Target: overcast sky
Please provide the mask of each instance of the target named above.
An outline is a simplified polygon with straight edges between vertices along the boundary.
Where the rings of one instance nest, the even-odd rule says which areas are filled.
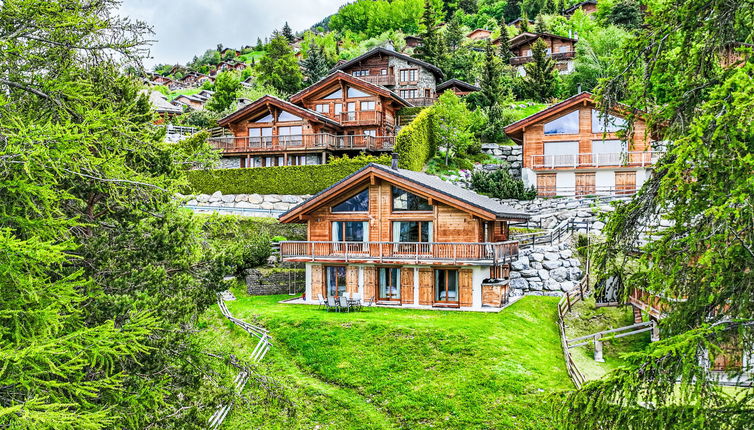
[[[151,58],[146,61],[148,68],[158,63],[186,63],[209,48],[213,48],[220,42],[226,47],[239,48],[243,45],[255,45],[258,36],[263,39],[269,36],[273,30],[281,28],[286,20],[295,32],[306,29],[327,16],[337,11],[340,5],[345,4],[348,0],[123,0],[120,14],[144,21],[151,25],[156,33],[154,37],[157,41],[151,47]]]

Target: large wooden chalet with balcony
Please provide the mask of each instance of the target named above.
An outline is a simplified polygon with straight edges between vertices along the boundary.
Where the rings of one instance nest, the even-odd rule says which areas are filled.
[[[396,110],[412,105],[386,88],[363,80],[341,71],[337,71],[293,96],[287,101],[269,95],[256,100],[219,121],[219,125],[229,130],[232,136],[210,138],[210,142],[223,152],[222,164],[225,168],[324,164],[330,156],[346,154],[355,155],[360,152],[383,152],[392,150],[396,132]]]
[[[508,223],[528,219],[527,214],[427,174],[397,168],[395,159],[393,167],[370,164],[283,214],[278,219],[283,223],[306,223],[308,228],[307,241],[281,243],[281,256],[284,261],[306,263],[306,302],[317,304],[320,297],[339,296],[345,293],[358,293],[366,300],[373,299],[378,304],[427,308],[433,307],[478,310],[485,308],[499,308],[507,301],[509,264],[518,256],[518,242],[508,241]]]
[[[562,74],[567,74],[573,71],[575,52],[575,46],[578,39],[547,33],[538,33],[524,32],[510,39],[509,44],[513,56],[510,60],[510,65],[516,67],[519,75],[525,75],[525,71],[524,64],[533,61],[532,51],[532,47],[535,42],[540,39],[546,43],[547,47],[547,55],[555,61],[557,70]],[[499,46],[500,40],[497,39],[492,43]]]
[[[541,196],[582,196],[600,194],[633,194],[644,182],[660,154],[655,148],[659,145],[647,134],[645,123],[639,115],[634,118],[633,133],[629,140],[625,136],[626,116],[639,113],[629,107],[621,105],[610,111],[606,119],[598,109],[590,93],[583,92],[507,126],[504,132],[515,142],[522,145],[523,154],[522,177],[526,186],[535,186]]]
[[[377,47],[351,60],[340,63],[333,70],[339,70],[374,84],[382,86],[394,92],[402,98],[415,106],[427,106],[433,104],[437,97],[436,87],[443,79],[443,72],[437,67],[431,64],[396,51],[388,47]]]

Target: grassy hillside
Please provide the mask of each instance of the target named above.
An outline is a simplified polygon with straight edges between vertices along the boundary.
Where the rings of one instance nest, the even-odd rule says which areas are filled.
[[[313,306],[277,304],[287,296],[250,297],[237,290],[238,301],[228,303],[231,313],[248,321],[259,321],[272,331],[274,347],[258,370],[282,383],[282,391],[295,405],[287,410],[280,401],[260,408],[251,405],[251,398],[258,402],[263,392],[252,387],[245,392],[250,401],[237,407],[229,419],[228,428],[442,428],[502,428],[533,429],[552,428],[550,417],[559,392],[572,387],[564,368],[555,320],[557,298],[527,297],[497,314],[408,310],[375,308],[359,313],[328,313]],[[247,334],[225,322],[215,307],[199,325],[208,327],[199,333],[210,347],[231,352],[242,358],[249,354],[253,346]]]

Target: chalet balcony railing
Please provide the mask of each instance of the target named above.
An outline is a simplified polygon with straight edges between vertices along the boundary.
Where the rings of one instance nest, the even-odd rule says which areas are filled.
[[[610,196],[611,197],[628,197],[634,195],[638,190],[635,184],[627,184],[620,186],[594,186],[588,185],[572,187],[562,187],[552,186],[554,187],[540,186],[537,187],[537,195],[541,197],[570,196],[574,196],[577,198],[589,198]]]
[[[600,167],[645,167],[653,165],[660,157],[664,153],[655,151],[637,151],[635,152],[603,153],[587,153],[573,154],[551,155],[531,155],[531,168],[536,169],[568,168],[589,167],[597,168]]]
[[[321,261],[406,264],[404,263],[423,264],[441,263],[448,264],[498,265],[509,263],[518,257],[518,241],[489,243],[415,242],[340,242],[318,241],[288,241],[280,243],[280,254],[285,261]]]
[[[393,126],[394,122],[386,117],[381,111],[347,111],[335,115],[335,120],[345,126],[363,125],[384,126],[382,125]]]
[[[406,98],[405,100],[412,104],[414,106],[429,106],[433,105],[436,101],[436,98],[430,97],[422,97],[418,98]]]
[[[572,59],[575,57],[575,51],[569,51],[565,52],[558,52],[547,56],[556,61],[562,61]],[[514,66],[521,65],[533,61],[533,56],[518,56],[510,59],[510,64]]]
[[[256,136],[252,137],[244,136],[226,136],[210,137],[209,144],[227,154],[232,153],[265,152],[300,150],[359,150],[382,151],[392,150],[395,142],[395,136],[344,135],[323,134],[280,135],[270,136]]]
[[[394,75],[371,75],[367,76],[354,76],[363,80],[376,85],[387,86],[394,86],[396,82]]]

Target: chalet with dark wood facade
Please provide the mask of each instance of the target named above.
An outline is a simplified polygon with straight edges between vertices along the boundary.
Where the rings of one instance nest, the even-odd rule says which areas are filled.
[[[423,173],[374,164],[370,164],[280,216],[280,223],[307,223],[307,241],[281,242],[281,256],[284,261],[306,263],[306,302],[317,304],[319,297],[339,296],[345,293],[358,293],[366,300],[373,299],[379,304],[419,307],[446,307],[480,311],[485,307],[499,308],[507,301],[509,264],[518,255],[518,242],[508,241],[508,222],[528,219],[528,215],[490,199]]]
[[[469,94],[473,92],[480,91],[480,88],[457,79],[451,79],[438,85],[436,89],[438,96],[444,92],[448,90],[453,91],[456,95],[460,96],[464,96]]]
[[[478,28],[474,30],[473,30],[467,34],[466,33],[466,38],[473,40],[486,40],[491,38],[492,31],[486,29]]]
[[[324,164],[329,156],[336,154],[347,154],[354,155],[360,152],[382,152],[392,150],[396,132],[396,111],[410,104],[384,87],[367,82],[338,70],[315,84],[290,97],[290,102],[271,96],[265,96],[249,104],[219,121],[219,125],[228,128],[232,136],[213,138],[209,141],[223,151],[223,167],[260,167],[288,165]]]
[[[657,145],[646,132],[646,125],[640,117],[635,118],[633,125],[633,135],[629,140],[625,138],[626,116],[638,113],[627,106],[620,106],[610,112],[607,118],[597,109],[590,93],[584,92],[505,127],[505,132],[513,141],[523,146],[522,178],[527,186],[535,186],[541,196],[561,195],[632,194],[643,184],[660,154],[656,149]]]
[[[368,82],[382,86],[394,92],[403,99],[415,106],[425,106],[433,104],[437,96],[436,85],[443,79],[443,73],[438,67],[410,56],[385,47],[377,47],[360,56],[337,65],[332,71],[339,70]]]
[[[511,65],[517,67],[518,73],[522,76],[526,74],[523,65],[533,61],[532,52],[532,46],[537,40],[542,39],[547,45],[547,55],[553,59],[556,63],[556,67],[560,73],[565,74],[572,72],[573,68],[573,62],[575,55],[575,46],[577,39],[555,35],[548,33],[535,33],[525,32],[516,36],[509,40],[510,48],[514,56],[510,60]],[[499,45],[501,42],[497,38],[492,44]]]
[[[580,10],[586,14],[590,15],[597,12],[597,0],[589,0],[587,1],[582,1],[563,11],[563,15],[567,16],[571,16],[576,10]]]

